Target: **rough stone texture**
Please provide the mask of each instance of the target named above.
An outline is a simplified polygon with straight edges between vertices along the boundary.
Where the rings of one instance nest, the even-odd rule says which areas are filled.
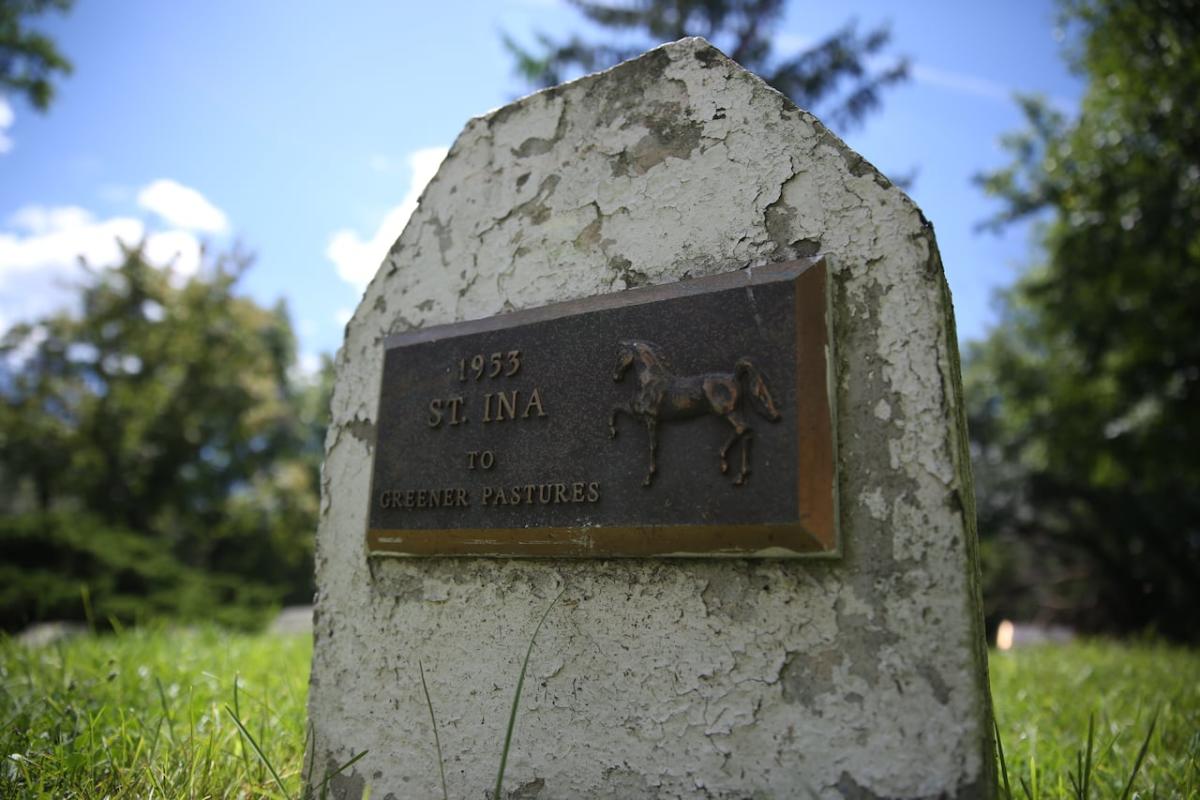
[[[930,225],[911,201],[816,120],[701,40],[689,38],[607,71],[531,96],[468,122],[350,321],[339,358],[326,456],[317,558],[319,590],[310,704],[317,764],[341,763],[364,748],[370,753],[333,783],[339,793],[356,796],[367,783],[377,798],[440,797],[433,734],[417,668],[422,661],[435,707],[451,796],[482,797],[492,784],[521,659],[537,619],[562,586],[567,590],[543,628],[531,662],[505,785],[519,797],[923,798],[991,795],[990,717],[976,575],[974,517],[951,305]],[[364,539],[383,338],[394,332],[819,253],[828,255],[833,269],[836,383],[843,559],[828,561],[638,561],[367,560]]]

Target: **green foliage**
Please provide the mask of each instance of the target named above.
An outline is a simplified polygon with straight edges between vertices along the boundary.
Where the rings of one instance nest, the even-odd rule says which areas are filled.
[[[314,381],[297,377],[294,336],[284,306],[266,310],[233,290],[248,261],[237,255],[217,257],[190,279],[150,266],[136,247],[115,267],[92,270],[80,297],[80,310],[13,327],[0,343],[7,372],[0,375],[0,507],[9,517],[0,532],[9,548],[36,530],[41,545],[25,547],[1,611],[0,624],[9,628],[70,609],[82,583],[121,620],[135,616],[125,601],[144,596],[146,614],[173,609],[186,614],[219,604],[308,600],[311,595],[311,555],[330,368]],[[53,604],[34,587],[34,576],[52,576],[58,587]]]
[[[976,463],[981,531],[1002,546],[989,549],[1006,561],[989,565],[992,611],[1061,618],[1090,628],[1131,631],[1149,628],[1178,639],[1200,639],[1193,617],[1200,599],[1200,438],[1195,409],[1200,408],[1200,68],[1200,3],[1190,0],[1127,3],[1115,0],[1074,0],[1063,5],[1063,26],[1074,35],[1070,63],[1089,83],[1078,118],[1071,120],[1037,100],[1022,101],[1030,128],[1005,140],[1014,163],[981,179],[986,190],[1005,202],[994,226],[1036,214],[1042,257],[1004,297],[1003,322],[986,340],[969,348],[965,378]]]
[[[46,110],[53,98],[54,88],[52,81],[56,73],[64,75],[71,73],[71,64],[58,50],[54,42],[43,34],[28,29],[25,25],[26,20],[49,11],[68,12],[75,0],[0,0],[0,95],[10,90],[25,95],[31,104],[39,110]]]
[[[0,543],[6,556],[0,564],[0,618],[13,628],[34,620],[90,619],[103,624],[143,623],[158,618],[216,622],[232,627],[249,628],[260,626],[280,600],[280,590],[234,575],[209,574],[185,567],[170,553],[145,536],[110,525],[86,512],[40,512],[0,517]]]
[[[853,21],[813,46],[781,59],[774,56],[773,34],[784,13],[784,0],[636,0],[632,2],[594,2],[590,0],[568,0],[589,22],[609,32],[603,42],[589,42],[576,34],[560,42],[537,33],[538,52],[524,48],[510,36],[504,36],[504,44],[514,58],[517,73],[532,86],[549,87],[578,75],[612,66],[659,44],[691,36],[702,36],[724,50],[732,59],[759,75],[801,107],[820,112],[837,126],[850,126],[878,106],[881,90],[907,77],[907,64],[902,58],[883,70],[873,69],[872,60],[881,55],[890,38],[883,26],[861,34]]]

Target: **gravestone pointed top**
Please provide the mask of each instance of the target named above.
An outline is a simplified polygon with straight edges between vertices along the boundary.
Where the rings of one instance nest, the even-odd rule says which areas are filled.
[[[428,796],[439,793],[434,740],[417,662],[423,663],[452,794],[477,794],[490,784],[524,650],[545,606],[565,586],[564,598],[546,620],[532,655],[509,765],[509,787],[553,797],[620,796],[980,797],[993,791],[990,716],[976,570],[974,517],[952,311],[931,227],[909,199],[815,119],[701,39],[684,39],[592,76],[533,94],[467,123],[363,297],[339,352],[317,545],[318,598],[310,706],[316,774],[366,749],[369,754],[331,782],[337,796]],[[429,469],[450,470],[467,455],[444,420],[474,397],[409,414],[397,412],[383,373],[389,336],[576,300],[820,257],[826,271],[828,389],[797,385],[784,414],[802,407],[830,408],[840,550],[818,561],[644,558],[593,560],[382,557],[367,544],[381,419],[417,424]],[[520,421],[507,434],[534,467],[551,451],[570,458],[587,488],[591,465],[616,457],[613,450],[579,449],[605,420],[585,421],[575,437]],[[405,472],[402,453],[386,501],[413,520],[432,519],[425,496],[459,509],[477,499],[429,472]],[[727,316],[653,321],[665,335],[684,323],[700,345],[742,324],[774,342],[775,323],[750,291]],[[502,355],[494,369],[539,382],[538,408],[554,420],[569,372],[522,366]],[[693,466],[714,492],[754,491],[763,485],[771,450],[763,432],[755,474],[739,489],[698,456]],[[440,380],[475,387],[466,351],[439,371],[401,376],[400,385],[419,388]],[[511,535],[537,528],[537,517],[505,509]],[[734,351],[710,385],[735,389]],[[805,391],[825,391],[825,405],[796,404]],[[496,470],[512,462],[511,451],[496,448]],[[497,483],[515,499],[534,491]],[[438,523],[412,523],[436,540]],[[614,496],[607,484],[596,489],[596,504]],[[665,498],[663,483],[638,497]],[[704,438],[688,429],[673,441]],[[641,482],[641,462],[628,469]]]
[[[565,297],[559,288],[569,284],[571,297],[715,273],[736,266],[775,262],[836,251],[841,232],[825,223],[839,211],[823,202],[832,185],[859,186],[860,203],[882,205],[880,212],[904,216],[918,229],[926,225],[915,206],[882,175],[812,116],[699,37],[669,43],[607,70],[532,94],[468,122],[421,198],[420,205],[381,268],[385,274],[399,273],[392,286],[446,284],[441,278],[461,272],[464,257],[475,259],[476,281],[452,298],[435,292],[429,309],[403,319],[390,318],[389,331],[539,305]],[[666,192],[674,192],[687,205],[675,206]],[[553,277],[541,274],[553,260]]]

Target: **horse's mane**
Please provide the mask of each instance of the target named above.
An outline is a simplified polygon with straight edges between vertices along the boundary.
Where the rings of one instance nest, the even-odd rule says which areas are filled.
[[[659,352],[656,346],[648,342],[640,340],[631,340],[627,344],[639,353],[644,352],[648,357],[648,366],[654,366],[669,372],[673,372],[673,368],[667,358]]]

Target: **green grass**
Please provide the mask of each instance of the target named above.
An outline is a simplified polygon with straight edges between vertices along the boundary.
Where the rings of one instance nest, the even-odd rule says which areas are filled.
[[[298,788],[305,741],[305,704],[311,644],[309,637],[252,636],[209,629],[195,630],[133,630],[105,637],[80,637],[54,647],[32,650],[6,640],[0,646],[0,798],[87,798],[278,797],[275,780],[225,707],[231,705],[291,790]]]
[[[30,650],[8,640],[0,644],[0,798],[299,797],[303,766],[306,685],[311,646],[308,637],[251,636],[208,630],[187,631],[158,629],[76,639],[54,647]],[[1076,798],[1085,783],[1091,798],[1121,798],[1153,718],[1157,720],[1132,790],[1143,798],[1200,798],[1200,652],[1157,646],[1090,643],[1025,649],[991,656],[996,711],[1014,797]],[[1092,754],[1087,756],[1089,721],[1094,720]]]
[[[1103,641],[1063,646],[1042,646],[990,654],[990,668],[995,710],[1014,798],[1076,798],[1075,784],[1088,784],[1091,798],[1121,798],[1153,721],[1155,727],[1132,789],[1145,798],[1200,798],[1200,652],[1153,645],[1121,645]],[[1089,725],[1095,723],[1090,771],[1085,771]]]

